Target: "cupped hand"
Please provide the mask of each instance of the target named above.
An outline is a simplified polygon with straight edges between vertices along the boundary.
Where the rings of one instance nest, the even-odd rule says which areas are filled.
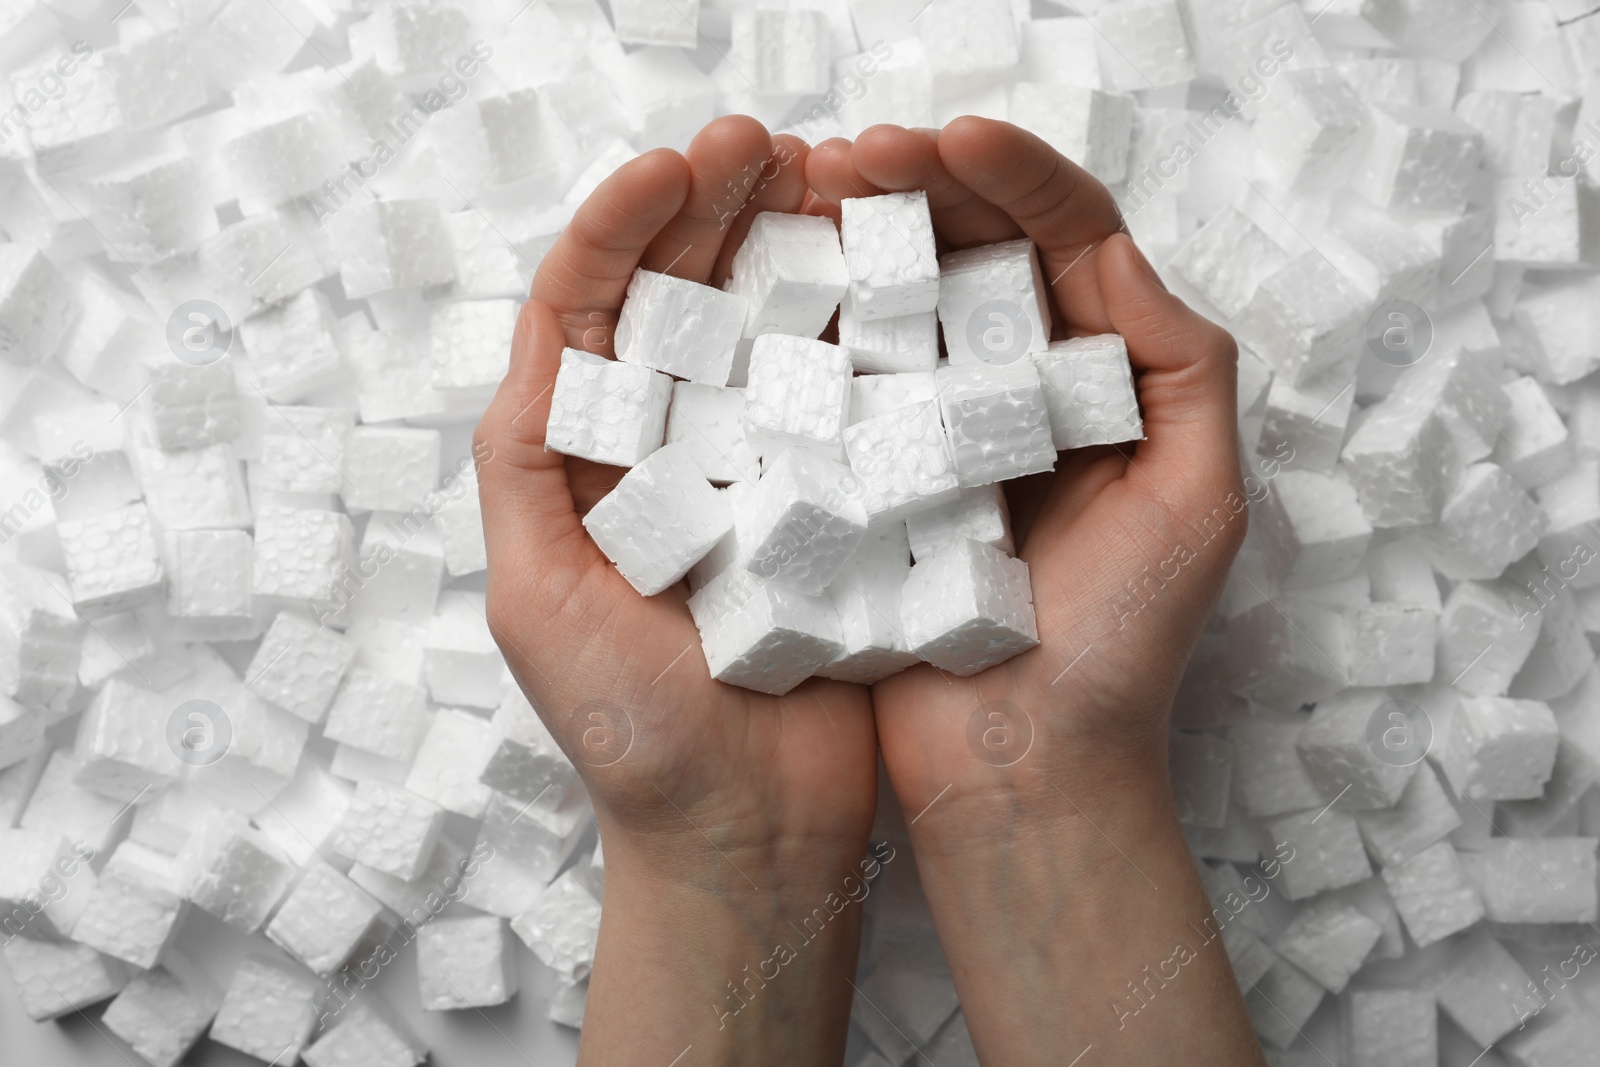
[[[651,598],[639,595],[595,546],[580,521],[626,471],[544,450],[545,431],[553,386],[564,345],[612,357],[614,329],[631,275],[640,267],[719,286],[754,214],[764,211],[799,212],[806,204],[805,145],[792,137],[774,137],[749,117],[727,117],[702,130],[685,155],[665,149],[649,152],[622,167],[595,190],[541,264],[517,325],[509,371],[479,426],[476,441],[487,553],[489,624],[518,682],[586,781],[600,822],[608,866],[635,863],[655,877],[684,880],[716,890],[764,892],[829,872],[863,854],[876,792],[874,729],[866,688],[814,678],[780,699],[716,682],[710,676],[682,584]]]
[[[1245,531],[1244,495],[1236,455],[1235,346],[1229,335],[1170,294],[1125,232],[1118,209],[1105,186],[1036,137],[1004,122],[965,117],[938,131],[875,126],[852,143],[825,141],[807,159],[807,181],[824,200],[925,188],[942,252],[1028,236],[1037,244],[1052,306],[1055,338],[1115,332],[1126,338],[1144,422],[1144,441],[1064,452],[1053,471],[1006,485],[1018,556],[1029,564],[1040,644],[1021,656],[967,679],[922,664],[873,687],[880,746],[892,781],[909,815],[940,798],[926,818],[961,821],[964,813],[1011,812],[1018,801],[1070,809],[1089,790],[1164,782],[1167,709]]]

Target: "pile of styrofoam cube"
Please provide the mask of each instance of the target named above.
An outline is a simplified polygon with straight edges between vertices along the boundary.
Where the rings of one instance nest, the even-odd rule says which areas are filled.
[[[1165,282],[1240,338],[1239,432],[1252,532],[1177,697],[1170,751],[1174,796],[1216,911],[1187,948],[1227,952],[1274,1065],[1569,1067],[1600,1049],[1596,841],[1600,836],[1600,280],[1600,3],[1589,0],[331,0],[22,0],[0,5],[0,863],[0,1006],[8,1052],[27,1061],[167,1064],[216,1043],[272,1063],[408,1065],[452,1045],[439,1015],[503,1003],[578,1026],[598,923],[602,865],[580,779],[507,674],[483,618],[484,549],[469,433],[505,369],[514,319],[537,263],[599,181],[642,150],[687,142],[714,115],[741,111],[814,144],[882,122],[937,127],[964,113],[1007,118],[1034,131],[1106,183]],[[1070,386],[1088,366],[1127,374],[1115,341],[1054,345],[1029,244],[935,253],[921,198],[863,194],[832,224],[772,213],[752,227],[725,292],[640,272],[608,361],[566,353],[548,432],[551,446],[631,470],[588,520],[593,536],[644,593],[687,577],[713,675],[775,692],[813,673],[865,681],[924,658],[954,673],[1012,654],[1033,637],[1024,568],[1010,557],[998,483],[1051,465],[1057,449],[1138,437],[1134,406]],[[858,999],[850,1063],[976,1063],[890,788],[883,782]],[[1084,1002],[1130,1029],[1169,1009],[1188,979],[1158,958]],[[496,1022],[531,1059],[572,1059],[571,1037],[503,1014]],[[1129,576],[1118,612],[1159,609],[1174,561]],[[1172,560],[1201,552],[1234,506],[1223,500]],[[729,213],[771,178],[764,168],[727,184]],[[95,1029],[14,1028],[85,1010]],[[1079,436],[1079,411],[1103,414],[1102,434]]]
[[[927,196],[918,192],[845,199],[840,226],[824,216],[759,213],[735,256],[727,291],[642,269],[633,276],[616,330],[617,361],[567,348],[552,393],[546,447],[573,456],[630,469],[582,520],[598,546],[640,594],[655,595],[689,577],[689,604],[713,678],[780,696],[813,675],[861,683],[874,683],[920,660],[962,677],[992,667],[1038,644],[1027,565],[1014,557],[1003,482],[1054,469],[1058,449],[1133,441],[1143,436],[1128,353],[1116,334],[1049,342],[1050,313],[1034,244],[1026,238],[937,256]],[[817,339],[838,312],[838,345]],[[942,359],[937,338],[941,327],[950,350]]]

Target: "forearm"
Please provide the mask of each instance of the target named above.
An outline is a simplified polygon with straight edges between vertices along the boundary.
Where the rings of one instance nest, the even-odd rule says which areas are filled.
[[[1066,1066],[1092,1045],[1083,1065],[1143,1065],[1166,1061],[1180,1048],[1187,1064],[1238,1067],[1263,1063],[1231,967],[1158,768],[1116,788],[1074,789],[1074,781],[1104,777],[1104,766],[1035,785],[1030,796],[1018,794],[1004,811],[989,796],[978,810],[935,807],[911,829],[921,875],[979,1056],[986,1067]]]
[[[724,861],[728,878],[685,879],[682,872],[655,872],[647,863],[615,858],[609,846],[603,917],[585,1015],[580,1062],[586,1064],[635,1063],[701,1065],[771,1063],[838,1066],[843,1057],[861,928],[857,885],[864,885],[861,862],[820,862],[814,871],[778,876],[745,861],[743,874]]]

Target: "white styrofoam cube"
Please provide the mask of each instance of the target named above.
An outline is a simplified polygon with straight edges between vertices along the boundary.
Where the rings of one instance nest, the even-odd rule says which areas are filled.
[[[336,250],[340,282],[345,295],[353,300],[397,290],[414,290],[428,286],[448,284],[457,280],[457,265],[450,230],[438,203],[431,198],[358,200],[344,204],[323,222],[329,245]]]
[[[8,827],[0,830],[0,842],[5,846],[7,861],[0,869],[0,905],[5,911],[4,929],[9,937],[27,933],[43,938],[64,938],[70,934],[98,878],[86,862],[95,855],[87,843],[79,847],[57,830]]]
[[[1274,942],[1273,947],[1284,958],[1304,971],[1330,992],[1341,992],[1381,937],[1382,929],[1378,923],[1353,906],[1325,898],[1317,898],[1302,908]]]
[[[1380,103],[1370,108],[1368,140],[1362,157],[1357,163],[1350,182],[1353,189],[1380,207],[1406,210],[1444,212],[1457,211],[1466,200],[1469,179],[1480,161],[1482,138],[1476,130],[1452,114],[1423,107]]]
[[[1381,528],[1429,524],[1437,519],[1458,465],[1445,421],[1429,410],[1389,401],[1370,411],[1342,449],[1341,462],[1357,492],[1364,512],[1373,525]]]
[[[43,1022],[64,1016],[114,996],[129,980],[129,968],[119,960],[100,954],[88,946],[74,942],[37,940],[26,937],[13,937],[0,946],[0,957],[12,979],[23,1013],[34,1022]]]
[[[574,868],[565,872],[535,897],[527,909],[512,920],[511,928],[547,966],[574,981],[587,976],[592,966],[600,919],[600,904],[581,872]]]
[[[1439,841],[1397,864],[1385,866],[1381,873],[1412,939],[1418,947],[1425,947],[1475,923],[1484,916],[1484,907],[1478,893],[1467,880],[1456,851],[1448,841]]]
[[[1359,567],[1373,531],[1363,513],[1355,489],[1346,478],[1313,471],[1288,470],[1279,474],[1260,510],[1260,536],[1270,569],[1290,587],[1316,586],[1348,577]]]
[[[1531,377],[1524,376],[1507,383],[1503,388],[1508,400],[1506,416],[1500,426],[1500,438],[1490,459],[1506,469],[1525,489],[1545,485],[1549,480],[1564,473],[1573,461],[1566,427],[1541,384]]]
[[[786,447],[809,447],[835,457],[840,447],[850,396],[850,358],[843,348],[819,340],[776,334],[764,334],[755,339],[751,352],[748,383],[745,389],[745,432],[748,443],[765,457],[773,457]]]
[[[331,511],[293,508],[270,505],[261,507],[256,520],[253,580],[253,594],[267,602],[321,608],[337,598],[340,581],[349,576],[353,554],[351,523],[348,516]]]
[[[307,289],[239,324],[239,336],[261,390],[275,403],[295,403],[316,391],[341,381],[348,368],[335,320],[326,298],[319,291]]]
[[[757,214],[732,262],[727,290],[745,298],[749,307],[742,335],[750,339],[762,333],[777,333],[803,337],[818,337],[827,326],[849,285],[849,274],[842,253],[838,230],[829,218],[819,216],[766,212]]]
[[[1430,1067],[1439,1061],[1436,1000],[1432,991],[1411,989],[1353,990],[1348,999],[1346,1025],[1349,1041],[1350,1064],[1354,1067]]]
[[[934,371],[939,359],[937,312],[933,310],[887,318],[863,318],[851,304],[841,308],[839,318],[839,343],[849,354],[853,369],[860,374],[883,375]]]
[[[1106,334],[1054,342],[1031,356],[1042,382],[1054,446],[1058,450],[1143,439],[1143,425],[1125,341],[1120,335]]]
[[[1301,900],[1325,891],[1357,883],[1371,876],[1372,870],[1362,843],[1354,816],[1337,810],[1318,811],[1313,809],[1266,819],[1262,825],[1269,851],[1285,844],[1293,849],[1294,860],[1281,866],[1281,887],[1288,900]]]
[[[730,684],[782,696],[822,667],[836,660],[843,650],[839,620],[828,597],[811,596],[738,567],[728,567],[689,598],[689,608],[700,633],[706,661],[712,677]]]
[[[1462,852],[1459,859],[1467,881],[1481,898],[1484,917],[1495,923],[1594,923],[1597,913],[1597,841],[1594,837],[1550,836],[1541,838],[1491,837]]]
[[[297,965],[247,957],[234,971],[208,1034],[214,1041],[268,1062],[274,1057],[297,1056],[319,1021],[318,1000],[323,988],[319,979]]]
[[[321,722],[356,654],[356,647],[339,633],[317,625],[301,613],[285,610],[277,614],[244,673],[245,684],[260,697],[312,724]]]
[[[72,931],[73,940],[143,969],[155,966],[174,937],[187,905],[174,887],[138,876],[130,869],[116,867],[116,859],[128,845],[123,844],[102,873]]]
[[[1263,280],[1232,325],[1241,339],[1262,353],[1276,353],[1278,366],[1291,383],[1303,387],[1317,379],[1340,374],[1353,367],[1359,352],[1359,340],[1368,309],[1366,298],[1323,256],[1313,250],[1292,259]]]
[[[873,417],[903,408],[937,403],[937,379],[932,371],[860,374],[851,380],[851,400],[847,426],[852,426]],[[877,320],[889,323],[896,320]]]
[[[934,244],[934,235],[926,193],[919,191],[843,199],[841,203],[841,240],[850,280],[846,300],[849,313],[862,319],[896,318],[935,310],[939,296],[939,269]]]
[[[469,712],[452,708],[441,708],[430,725],[406,780],[406,789],[446,810],[474,818],[481,817],[490,799],[491,788],[479,780],[501,740],[486,719]]]
[[[576,151],[575,142],[543,92],[531,87],[488,93],[438,111],[427,131],[443,174],[464,199],[495,192],[512,183],[535,183],[559,177],[566,160]]]
[[[913,567],[902,592],[902,623],[910,646],[923,659],[957,676],[971,675],[1013,657],[1039,644],[1027,565],[975,540],[948,546]]]
[[[1531,1011],[1542,1005],[1542,998],[1530,990],[1532,983],[1526,972],[1499,941],[1483,933],[1468,934],[1463,957],[1440,978],[1436,991],[1440,1010],[1480,1046],[1488,1048],[1515,1029],[1519,1029],[1521,1010]]]
[[[433,305],[429,327],[430,358],[433,368],[431,386],[451,401],[476,414],[492,396],[508,369],[513,335],[521,305],[515,299],[465,301]]]
[[[1296,748],[1308,774],[1327,802],[1342,811],[1389,808],[1399,800],[1416,765],[1398,765],[1374,757],[1369,738],[1370,725],[1390,699],[1390,693],[1381,689],[1355,689],[1320,701],[1296,742]]]
[[[1229,620],[1226,629],[1229,641],[1229,669],[1234,692],[1260,704],[1294,707],[1326,697],[1348,685],[1345,664],[1348,658],[1345,615],[1335,608],[1312,602],[1288,599],[1280,606],[1271,602],[1259,603]]]
[[[918,661],[915,653],[910,650],[901,622],[900,603],[902,590],[910,569],[909,544],[899,524],[892,524],[886,531],[870,531],[827,590],[839,622],[844,650],[831,662],[817,671],[820,676],[869,685]]]
[[[753,482],[760,477],[760,457],[746,438],[744,424],[745,394],[743,389],[712,386],[693,382],[680,381],[671,383],[671,403],[666,415],[665,441],[679,443],[689,449],[708,480],[720,486],[734,482]]]
[[[1510,563],[1532,551],[1544,530],[1544,516],[1510,474],[1494,463],[1476,463],[1466,468],[1444,504],[1437,524],[1422,528],[1423,537],[1436,567],[1448,578],[1497,578]]]
[[[382,906],[327,864],[315,864],[304,871],[266,928],[266,936],[318,974],[327,975],[341,967],[369,931],[382,910]]]
[[[1288,255],[1270,235],[1245,214],[1232,207],[1223,207],[1189,236],[1173,255],[1168,266],[1222,313],[1230,317],[1240,314],[1249,303],[1259,284],[1288,262]]]
[[[626,44],[657,45],[692,49],[697,43],[698,23],[700,16],[700,0],[686,0],[681,4],[664,6],[645,0],[618,0],[613,9],[617,39]]]
[[[821,593],[855,551],[867,529],[868,518],[860,482],[846,465],[800,449],[784,451],[768,464],[759,481],[741,499],[734,518],[740,550],[748,570],[763,578],[778,581],[812,597]]]
[[[427,864],[437,841],[443,818],[443,810],[438,805],[407,790],[372,781],[359,782],[332,842],[335,851],[365,866],[399,878],[415,878]]]
[[[1440,767],[1458,793],[1474,800],[1510,800],[1540,797],[1553,770],[1559,737],[1558,724],[1548,705],[1540,701],[1510,699],[1493,696],[1473,696],[1460,699],[1437,757]]]
[[[626,473],[614,489],[585,515],[582,522],[601,551],[616,564],[620,573],[643,595],[655,595],[681,580],[693,564],[703,557],[732,524],[732,517],[723,498],[710,486],[687,447],[675,444],[660,448]]]
[[[1008,555],[1014,554],[1008,506],[1000,484],[961,489],[955,500],[930,509],[917,512],[907,517],[906,525],[912,557],[918,561],[931,557],[943,544],[970,539],[984,543]]]
[[[1022,239],[947,253],[939,258],[939,302],[937,310],[952,365],[977,361],[1004,364],[1030,353],[1042,352],[1049,343],[1051,316],[1046,286],[1040,270],[1036,246],[1031,239]]]
[[[239,433],[241,412],[234,365],[229,358],[198,365],[175,359],[154,358],[141,361],[139,365],[147,384],[141,400],[157,445],[165,450],[190,448],[233,439]]]
[[[428,1058],[428,1047],[375,998],[344,1008],[337,1023],[302,1052],[301,1057],[308,1067],[356,1067],[371,1064],[386,1067],[416,1067]]]
[[[427,730],[429,717],[425,691],[413,684],[356,665],[348,672],[328,711],[323,731],[325,737],[394,760],[410,762]]]
[[[71,748],[60,748],[51,753],[36,782],[18,823],[24,829],[48,830],[68,836],[73,842],[82,841],[98,853],[107,849],[124,828],[118,813],[124,812],[126,803],[80,786],[75,781],[76,766]]]
[[[641,269],[632,278],[615,331],[617,359],[704,384],[727,386],[735,352],[748,312],[748,303],[742,295],[724,292],[689,280]]]
[[[980,363],[942,368],[936,372],[940,411],[947,433],[958,479],[963,487],[983,485],[1054,469],[1056,456],[1045,392],[1038,368],[1029,360],[1000,365]]]
[[[246,824],[243,818],[232,812],[220,812],[203,821],[184,844],[178,860],[189,880],[187,895],[194,904],[247,934],[257,931],[288,890],[296,871],[291,859],[261,831]]]
[[[74,608],[88,615],[104,614],[136,607],[160,600],[166,578],[154,537],[149,510],[142,502],[85,518],[61,521],[58,526]]]
[[[102,1025],[126,1043],[151,1067],[175,1067],[198,1041],[212,1021],[221,1003],[222,993],[200,969],[171,952],[166,965],[134,976],[107,1008],[102,1017]]]
[[[518,992],[519,982],[515,958],[510,952],[504,920],[497,916],[472,916],[438,921],[428,924],[418,935],[418,977],[422,1005],[425,1010],[449,1010],[472,1007],[485,1007],[504,1003]]]
[[[162,695],[121,679],[113,679],[104,684],[79,721],[74,753],[76,762],[74,779],[79,785],[130,804],[152,789],[157,789],[175,780],[183,769],[168,742],[168,718],[173,709]]]
[[[851,468],[864,488],[867,511],[871,522],[891,521],[956,500],[961,484],[952,450],[935,398],[866,418],[843,431],[844,446]]]
[[[167,610],[173,617],[212,620],[218,625],[229,623],[250,623],[252,601],[253,540],[247,532],[236,530],[193,530],[174,533],[169,540]]]
[[[563,352],[552,397],[546,432],[546,449],[616,466],[632,467],[662,445],[669,407],[675,396],[674,382],[668,375],[635,363],[616,361],[567,347]]]
[[[415,428],[358,426],[351,431],[347,440],[343,466],[343,498],[351,509],[407,512],[427,499],[439,482],[441,438],[438,430]]]
[[[1282,72],[1281,83],[1261,98],[1259,115],[1254,128],[1255,142],[1260,164],[1278,187],[1298,192],[1309,192],[1328,188],[1340,181],[1361,145],[1361,135],[1367,121],[1367,109],[1358,95],[1333,67],[1317,67]]]
[[[38,364],[51,356],[61,344],[81,312],[81,304],[71,284],[39,249],[20,244],[0,243],[0,359],[16,364]]]
[[[1012,88],[1010,103],[1010,120],[1037,135],[1057,151],[1104,183],[1115,184],[1125,177],[1135,104],[1131,96],[1078,86],[1018,82]]]
[[[49,714],[64,713],[74,692],[85,635],[85,625],[72,608],[64,580],[55,573],[14,563],[0,565],[0,693]]]

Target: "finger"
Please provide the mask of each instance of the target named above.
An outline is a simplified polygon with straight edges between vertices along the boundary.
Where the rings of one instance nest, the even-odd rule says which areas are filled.
[[[926,190],[935,230],[950,247],[961,248],[1016,239],[1024,234],[1009,214],[982,198],[951,175],[939,155],[938,130],[910,129],[882,124],[865,130],[854,143],[851,161],[863,179],[886,191]]]
[[[812,150],[807,161],[806,176],[810,188],[823,200],[836,207],[843,199],[877,195],[883,191],[865,179],[857,170],[853,162],[850,142],[839,137],[821,143]]]
[[[1095,333],[1110,330],[1110,321],[1099,291],[1095,262],[1100,243],[1122,228],[1122,218],[1113,198],[1100,182],[1034,135],[1006,122],[963,116],[941,130],[938,146],[940,157],[951,175],[986,201],[1005,211],[1039,246],[1043,271],[1064,318],[1072,325]]]
[[[750,200],[733,220],[711,275],[710,284],[720,287],[730,275],[732,261],[756,216],[763,212],[799,213],[805,204],[808,191],[805,170],[809,147],[800,139],[791,135],[780,135],[773,138],[773,153],[761,173],[759,182]]]
[[[660,148],[631,160],[602,182],[580,208],[540,264],[532,285],[531,297],[552,311],[562,326],[566,345],[610,355],[610,335],[627,287],[645,249],[682,207],[689,187],[689,167],[681,154]]]
[[[530,300],[523,307],[515,330],[509,369],[479,423],[474,438],[486,546],[492,570],[497,559],[538,557],[541,567],[567,568],[596,550],[583,533],[567,482],[566,456],[543,449],[551,399],[565,338],[559,315],[539,300]]]
[[[730,223],[751,198],[774,151],[770,134],[759,122],[747,116],[731,115],[714,120],[696,135],[686,154],[691,173],[689,192],[677,214],[650,243],[639,263],[644,269],[706,283],[728,235]]]
[[[1125,233],[1107,238],[1097,257],[1097,274],[1111,328],[1125,338],[1134,369],[1146,437],[1133,451],[1135,463],[1158,486],[1177,486],[1183,493],[1198,492],[1213,500],[1238,485],[1236,409],[1237,346],[1225,330],[1196,313],[1163,286],[1154,270]]]

